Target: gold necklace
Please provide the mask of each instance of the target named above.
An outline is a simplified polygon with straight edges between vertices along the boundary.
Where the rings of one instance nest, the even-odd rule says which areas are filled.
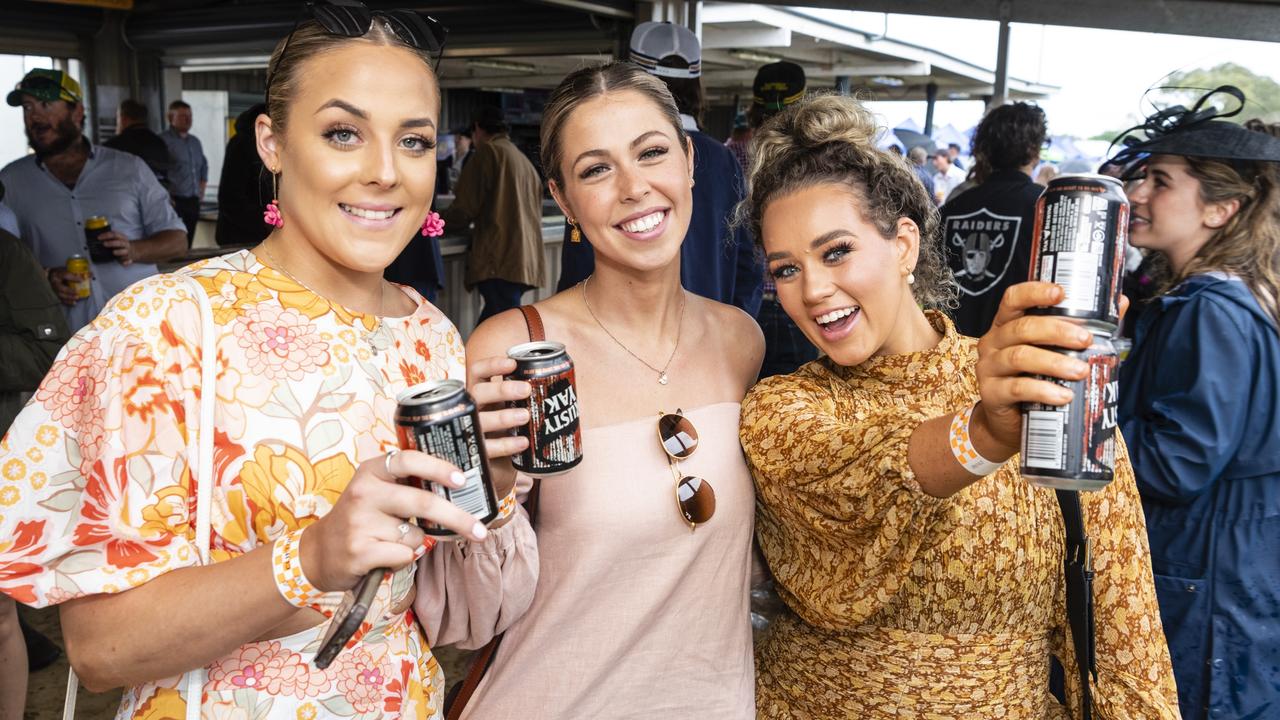
[[[370,346],[372,354],[376,355],[381,351],[387,350],[391,345],[391,339],[388,333],[384,332],[383,316],[385,312],[385,284],[380,281],[379,313],[375,316],[375,326],[373,330],[365,331],[360,337]],[[273,269],[278,270],[293,282],[311,293],[323,298],[325,297],[319,293],[293,275],[274,255],[264,242],[260,246],[271,262]]]
[[[682,288],[681,297],[682,301],[677,328],[677,333],[673,349],[665,365],[660,369],[655,367],[633,352],[608,330],[591,308],[586,290],[586,286],[592,275],[586,279],[580,283],[581,293],[586,308],[594,320],[614,342],[631,356],[654,372],[658,374],[657,382],[662,385],[667,385],[669,381],[667,371],[677,352],[680,338],[685,308],[687,301]]]

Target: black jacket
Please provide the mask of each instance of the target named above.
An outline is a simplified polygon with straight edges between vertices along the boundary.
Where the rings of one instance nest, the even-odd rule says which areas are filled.
[[[144,125],[135,125],[127,128],[103,143],[104,146],[132,154],[142,159],[153,172],[162,185],[168,190],[168,173],[175,162],[166,144],[159,135],[151,131]]]
[[[35,390],[50,367],[57,353],[70,336],[62,306],[50,286],[44,271],[24,242],[0,229],[0,359],[0,433],[1,437],[23,406],[23,393]]]
[[[1018,169],[993,172],[986,182],[955,196],[941,208],[944,250],[959,287],[959,308],[954,312],[957,329],[963,334],[977,337],[989,330],[1007,286],[1027,281],[1033,240],[1035,204],[1044,188]]]

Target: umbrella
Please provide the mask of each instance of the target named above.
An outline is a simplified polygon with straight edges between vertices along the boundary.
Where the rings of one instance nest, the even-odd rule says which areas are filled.
[[[894,129],[894,133],[908,151],[913,148],[919,146],[923,146],[930,154],[936,150],[936,146],[933,140],[928,136],[919,132],[901,127]]]

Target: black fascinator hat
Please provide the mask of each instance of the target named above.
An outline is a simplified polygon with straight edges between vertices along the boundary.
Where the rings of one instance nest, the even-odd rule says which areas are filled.
[[[1160,154],[1219,159],[1230,163],[1256,161],[1280,162],[1280,139],[1224,120],[1240,113],[1245,105],[1245,95],[1238,87],[1224,84],[1204,94],[1189,108],[1177,105],[1155,111],[1141,124],[1124,131],[1112,143],[1112,147],[1121,147],[1105,164],[1111,166],[1133,166],[1150,155]],[[1228,110],[1219,108],[1209,102],[1217,95],[1236,100],[1236,104]]]

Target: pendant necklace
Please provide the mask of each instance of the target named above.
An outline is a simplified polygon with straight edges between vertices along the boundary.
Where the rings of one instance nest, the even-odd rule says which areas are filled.
[[[580,285],[583,301],[590,315],[606,334],[620,347],[630,355],[658,375],[657,382],[661,385],[668,385],[669,379],[667,371],[671,364],[677,352],[680,338],[685,308],[687,302],[683,289],[681,295],[682,299],[674,347],[665,365],[660,369],[655,367],[634,353],[615,336],[607,328],[596,315],[590,305],[586,290],[586,286],[592,276],[588,276]]]

